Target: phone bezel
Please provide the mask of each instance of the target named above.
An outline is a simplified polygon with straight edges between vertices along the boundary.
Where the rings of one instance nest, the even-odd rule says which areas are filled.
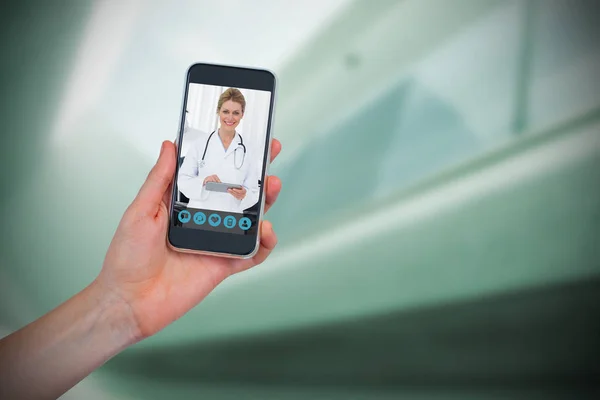
[[[176,142],[178,159],[179,159],[185,121],[185,112],[190,83],[233,87],[267,91],[271,92],[265,146],[263,157],[263,168],[261,174],[261,182],[265,182],[268,172],[272,137],[272,123],[274,111],[276,92],[276,77],[274,73],[268,70],[248,67],[201,63],[195,63],[190,66],[186,72],[184,92],[181,110],[180,120]],[[176,187],[173,185],[169,210],[169,226],[167,236],[168,246],[177,251],[189,253],[217,255],[226,257],[243,258],[249,258],[255,255],[259,248],[260,236],[260,224],[263,216],[265,199],[263,183],[259,191],[259,209],[256,217],[257,229],[251,229],[242,234],[219,232],[207,230],[183,228],[175,225],[174,212],[176,193]],[[178,162],[173,179],[174,183],[179,171]]]

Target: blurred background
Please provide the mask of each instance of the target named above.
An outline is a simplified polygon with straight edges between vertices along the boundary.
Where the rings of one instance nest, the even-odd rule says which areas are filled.
[[[600,367],[597,360],[600,331],[600,106],[600,14],[595,0],[439,0],[173,1],[52,1],[3,4],[1,15],[0,191],[0,335],[8,334],[45,313],[78,292],[96,276],[117,223],[157,157],[162,140],[176,138],[186,68],[195,61],[255,66],[273,70],[280,79],[273,132],[285,147],[270,171],[283,179],[283,192],[269,215],[281,241],[266,264],[225,281],[205,301],[164,331],[120,354],[65,395],[64,399],[382,399],[593,398]]]

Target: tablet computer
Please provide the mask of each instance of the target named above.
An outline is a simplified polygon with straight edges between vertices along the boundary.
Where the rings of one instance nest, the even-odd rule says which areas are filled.
[[[229,188],[241,189],[242,185],[226,183],[208,182],[207,181],[205,187],[207,191],[223,192],[227,192]]]

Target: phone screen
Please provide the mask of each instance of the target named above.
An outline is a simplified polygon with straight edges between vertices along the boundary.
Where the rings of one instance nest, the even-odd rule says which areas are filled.
[[[257,246],[258,231],[263,198],[263,182],[265,177],[270,143],[270,131],[275,83],[275,78],[269,71],[203,64],[194,64],[188,71],[178,141],[178,164],[173,187],[169,236],[170,243],[177,248],[243,256],[251,254]],[[215,186],[226,190],[214,190]]]

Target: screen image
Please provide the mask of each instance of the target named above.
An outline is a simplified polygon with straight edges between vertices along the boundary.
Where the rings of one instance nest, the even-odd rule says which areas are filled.
[[[242,234],[255,232],[260,207],[263,163],[265,158],[267,131],[271,93],[267,91],[189,83],[185,106],[183,128],[179,153],[179,167],[175,182],[176,186],[173,221],[174,225],[190,228]]]

